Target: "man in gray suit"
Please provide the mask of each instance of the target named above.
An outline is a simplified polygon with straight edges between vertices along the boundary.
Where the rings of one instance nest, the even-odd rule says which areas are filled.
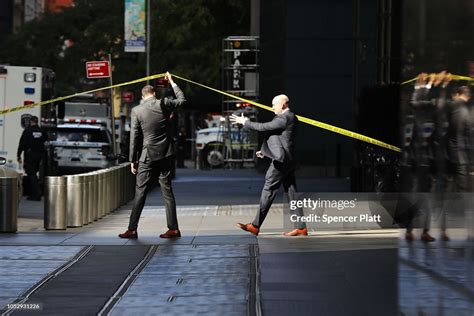
[[[277,191],[282,183],[289,200],[293,200],[297,191],[295,177],[295,155],[294,142],[296,127],[298,120],[294,113],[289,110],[289,98],[285,95],[279,95],[273,98],[272,105],[273,110],[276,115],[272,121],[264,123],[252,122],[247,118],[243,116],[232,115],[230,119],[233,124],[241,124],[246,128],[266,133],[261,149],[256,154],[258,158],[269,157],[272,161],[265,177],[265,183],[261,195],[260,204],[260,208],[253,222],[247,224],[237,223],[240,228],[257,236],[261,226],[275,198]],[[298,220],[295,224],[295,229],[284,234],[286,236],[297,236],[302,235],[307,236],[307,229],[305,223]],[[303,216],[303,212],[301,208],[297,208],[295,211],[297,215]]]
[[[173,167],[175,150],[169,119],[172,112],[186,101],[183,92],[174,82],[168,71],[165,76],[173,88],[176,99],[168,98],[156,99],[154,87],[147,85],[142,90],[142,103],[132,109],[131,118],[130,152],[131,172],[137,176],[135,199],[127,231],[118,235],[122,238],[138,238],[137,228],[140,216],[144,206],[147,194],[151,187],[154,179],[158,176],[161,190],[166,206],[166,211],[168,231],[159,237],[164,238],[181,237],[177,220],[175,199],[172,188],[170,175]]]

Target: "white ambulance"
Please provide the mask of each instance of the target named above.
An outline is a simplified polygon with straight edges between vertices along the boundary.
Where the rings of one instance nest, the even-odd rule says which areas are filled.
[[[55,76],[53,71],[45,68],[24,66],[4,66],[0,65],[0,113],[4,110],[32,104],[51,99],[53,96],[53,91]],[[20,138],[24,129],[29,123],[31,117],[36,116],[43,122],[55,123],[56,112],[53,104],[47,106],[28,108],[4,114],[0,114],[0,156],[6,158],[6,162],[5,167],[13,169],[22,172],[22,166],[17,163],[17,151]]]

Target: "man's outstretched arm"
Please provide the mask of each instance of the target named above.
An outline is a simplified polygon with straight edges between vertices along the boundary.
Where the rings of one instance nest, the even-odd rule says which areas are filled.
[[[258,131],[260,132],[277,130],[285,128],[286,124],[286,118],[278,115],[274,117],[272,121],[267,122],[263,123],[257,122],[252,122],[242,114],[241,116],[233,115],[230,118],[231,123],[236,124],[242,124],[246,128]]]

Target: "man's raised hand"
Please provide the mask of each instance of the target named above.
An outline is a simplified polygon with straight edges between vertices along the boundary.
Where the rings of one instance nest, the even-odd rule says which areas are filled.
[[[240,117],[234,114],[231,115],[229,119],[232,124],[244,124],[248,118],[244,117],[243,112]]]
[[[165,79],[168,80],[169,83],[171,84],[175,83],[174,82],[170,73],[168,72],[166,72],[165,75]]]

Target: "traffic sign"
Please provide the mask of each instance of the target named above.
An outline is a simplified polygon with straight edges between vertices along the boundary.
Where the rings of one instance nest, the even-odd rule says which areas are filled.
[[[87,77],[88,79],[99,78],[109,78],[110,76],[110,71],[109,62],[107,61],[89,61],[91,62],[86,62],[86,69]]]

